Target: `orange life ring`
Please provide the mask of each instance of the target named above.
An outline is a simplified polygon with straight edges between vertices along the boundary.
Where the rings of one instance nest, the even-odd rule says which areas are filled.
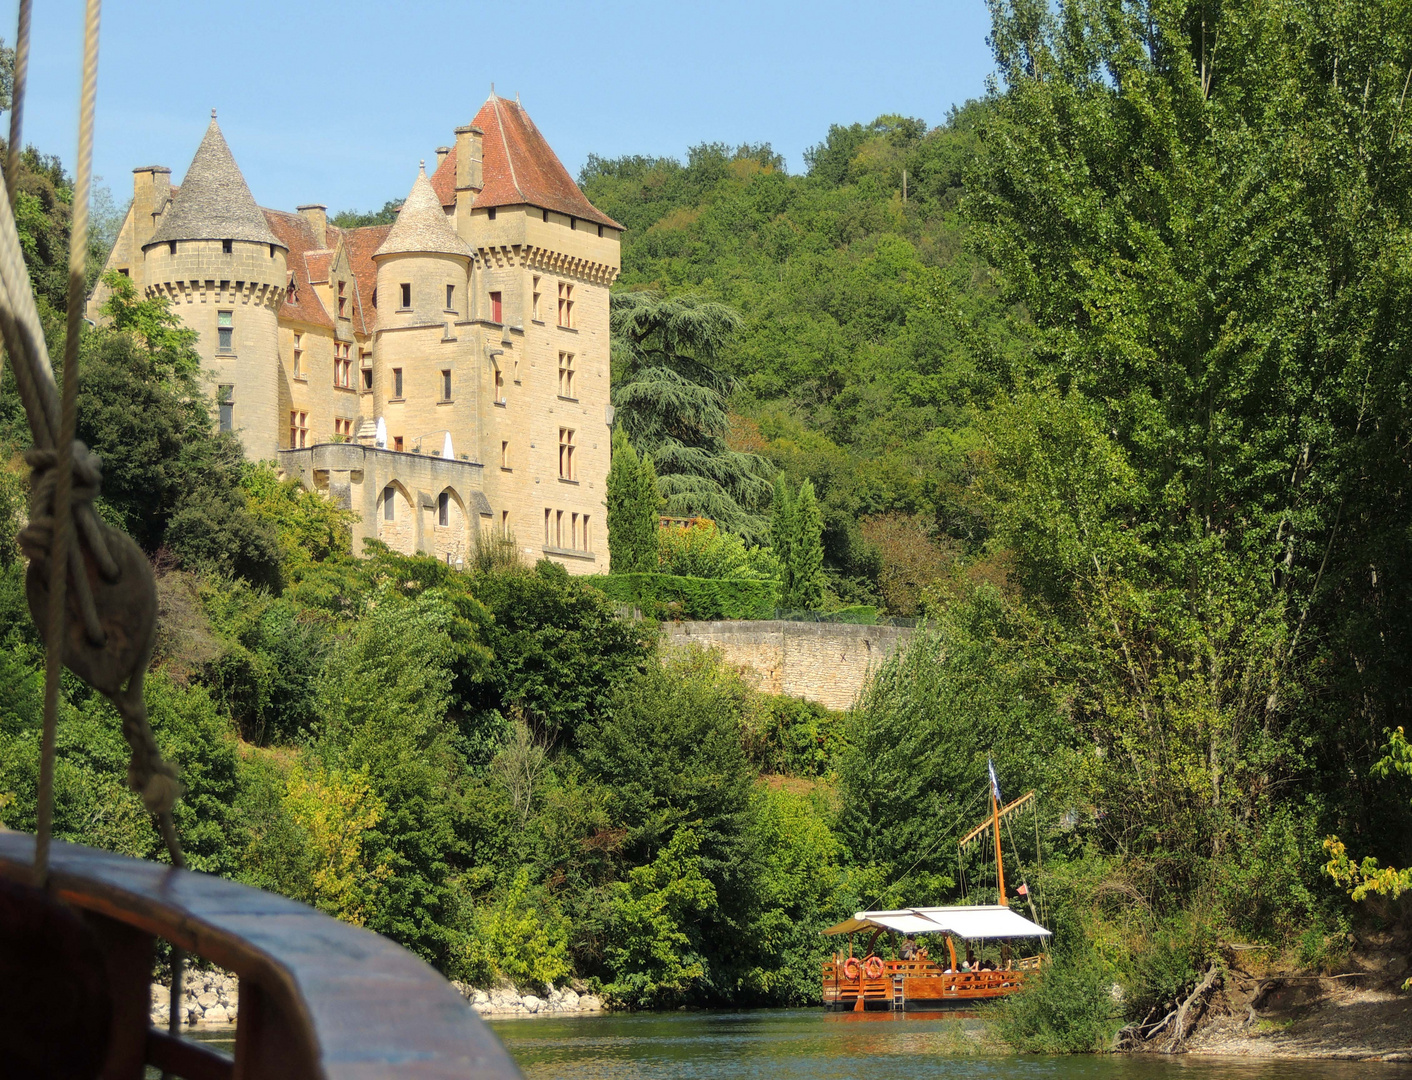
[[[846,978],[852,981],[856,981],[859,977],[860,973],[860,969],[858,960],[850,955],[845,961],[843,967],[843,971]]]
[[[881,977],[884,970],[884,966],[882,960],[877,955],[871,955],[864,960],[863,970],[869,979],[877,979]]]

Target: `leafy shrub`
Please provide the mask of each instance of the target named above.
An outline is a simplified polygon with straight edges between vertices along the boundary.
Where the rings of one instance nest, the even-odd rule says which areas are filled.
[[[519,988],[541,990],[564,979],[570,972],[567,958],[568,922],[533,897],[530,886],[528,868],[521,867],[498,903],[476,910],[470,942],[465,947],[460,973],[476,984],[489,985],[500,979],[508,979]]]
[[[997,1025],[1002,1038],[1016,1051],[1031,1053],[1086,1053],[1104,1049],[1118,1025],[1117,1010],[1110,991],[1111,979],[1103,964],[1090,950],[1078,947],[1053,956],[1053,962],[1037,977],[1032,977],[1025,989],[1003,1000],[997,1011]]]
[[[683,525],[671,525],[658,530],[658,566],[662,573],[701,578],[778,579],[780,567],[770,549],[762,547],[747,548],[741,537],[720,531],[715,522],[705,518],[696,518]]]
[[[665,574],[635,573],[609,576],[595,576],[584,579],[598,588],[611,600],[637,607],[648,617],[704,620],[727,619],[769,619],[776,608],[778,586],[774,581],[757,579],[711,579]]]
[[[823,776],[831,770],[833,757],[842,739],[843,716],[821,705],[799,698],[760,694],[753,702],[744,722],[744,737],[747,753],[762,772],[798,776]]]

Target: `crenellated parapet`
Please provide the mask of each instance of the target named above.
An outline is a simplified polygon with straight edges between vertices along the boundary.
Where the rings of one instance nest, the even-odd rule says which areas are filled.
[[[286,287],[267,282],[207,279],[180,281],[161,281],[148,284],[144,292],[148,298],[163,297],[173,305],[204,303],[266,308],[276,313],[284,300]]]

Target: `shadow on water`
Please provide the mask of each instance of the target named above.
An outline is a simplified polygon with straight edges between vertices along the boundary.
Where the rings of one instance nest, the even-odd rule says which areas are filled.
[[[738,1078],[753,1080],[931,1080],[938,1077],[991,1080],[1303,1080],[1412,1080],[1412,1066],[1375,1063],[1238,1059],[1185,1056],[1174,1058],[1107,1056],[1047,1057],[1001,1055],[995,1050],[984,1021],[973,1017],[827,1013],[817,1010],[765,1010],[753,1012],[645,1014],[493,1021],[491,1025],[531,1080],[570,1077],[574,1080],[712,1080]]]

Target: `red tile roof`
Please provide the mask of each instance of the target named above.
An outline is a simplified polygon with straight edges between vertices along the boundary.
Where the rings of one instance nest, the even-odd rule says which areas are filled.
[[[334,251],[326,249],[304,253],[305,260],[308,272],[308,277],[311,282],[322,283],[329,281],[329,269],[332,262]]]
[[[376,289],[377,273],[371,256],[386,238],[392,226],[382,225],[346,230],[329,227],[331,243],[336,235],[344,244],[355,280],[355,304],[360,327],[359,332],[365,334],[371,333],[376,324],[376,309],[373,305],[373,295]]]
[[[278,314],[281,319],[296,320],[315,325],[332,328],[333,322],[311,286],[306,256],[309,252],[322,250],[322,245],[316,238],[308,221],[301,214],[262,209],[264,217],[275,236],[289,250],[287,262],[293,288],[292,294],[288,294]]]
[[[527,204],[621,230],[623,226],[598,210],[587,199],[519,103],[491,95],[472,122],[483,131],[483,189],[476,198],[475,206],[488,207]],[[445,207],[455,203],[456,149],[452,149],[431,178],[431,185]]]

